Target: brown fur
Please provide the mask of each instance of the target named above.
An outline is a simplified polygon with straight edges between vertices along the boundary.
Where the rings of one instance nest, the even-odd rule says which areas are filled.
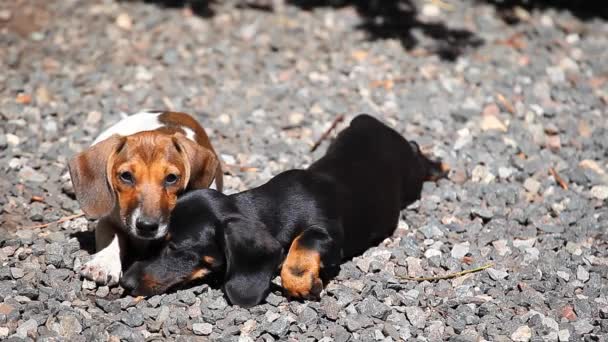
[[[222,177],[221,166],[204,130],[191,116],[183,113],[166,112],[158,117],[166,126],[153,131],[146,131],[123,137],[116,135],[98,143],[74,157],[70,162],[69,167],[76,194],[83,210],[88,217],[94,219],[110,215],[114,208],[118,208],[116,221],[125,226],[135,208],[141,205],[143,217],[160,218],[162,222],[167,222],[178,196],[184,189],[209,188],[215,177],[218,189],[222,190]],[[135,181],[134,184],[127,184],[120,179],[120,173],[130,171]],[[174,185],[164,186],[164,179],[171,173],[180,177]],[[194,130],[196,143],[185,137],[183,126]]]
[[[319,276],[319,272],[321,267],[320,254],[316,251],[299,245],[299,236],[292,242],[287,256],[283,264],[281,271],[281,278],[282,286],[290,297],[297,298],[303,298],[318,297],[322,289],[323,285]]]
[[[160,283],[160,281],[158,280],[153,276],[149,274],[144,274],[142,278],[142,282],[146,288],[156,288]]]
[[[177,149],[173,144],[172,137],[156,133],[152,131],[146,131],[126,137],[126,142],[121,150],[116,154],[111,162],[109,179],[115,190],[122,223],[127,219],[135,208],[141,203],[142,215],[155,218],[161,217],[167,220],[176,202],[178,193],[186,187],[184,176],[187,172],[185,163]],[[125,184],[120,178],[120,174],[128,170],[133,175],[134,184]],[[176,174],[179,178],[176,184],[165,187],[164,180],[169,173]]]
[[[203,260],[206,264],[212,265],[216,262],[215,258],[214,258],[210,256],[205,256],[204,255]]]
[[[116,152],[124,146],[126,139],[115,135],[105,140],[78,154],[70,160],[68,167],[70,172],[73,185],[82,209],[87,216],[94,219],[105,216],[113,209],[114,197],[112,184],[113,183],[108,172],[108,167],[111,163]]]
[[[187,280],[190,281],[197,280],[195,279],[200,279],[207,275],[210,271],[208,269],[204,268],[200,268],[198,269],[197,269],[193,272],[190,275]]]
[[[205,131],[194,118],[187,114],[179,112],[165,112],[159,116],[159,121],[167,126],[167,128],[180,130],[183,133],[185,133],[181,127],[189,127],[194,133],[194,140],[200,145],[206,148],[213,153],[215,157],[219,160],[217,154],[213,148]],[[223,173],[221,163],[218,163],[215,170],[215,178],[218,190],[222,192],[223,184]]]

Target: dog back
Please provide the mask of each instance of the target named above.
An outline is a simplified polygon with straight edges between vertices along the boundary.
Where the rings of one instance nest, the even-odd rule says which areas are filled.
[[[369,115],[359,115],[351,122],[350,126],[341,132],[329,148],[325,156],[310,166],[309,171],[332,179],[337,186],[339,204],[345,237],[355,242],[345,244],[344,257],[351,257],[362,252],[371,245],[376,244],[391,234],[397,225],[400,210],[418,197],[424,178],[424,172],[420,168],[418,157],[409,142],[394,130]]]

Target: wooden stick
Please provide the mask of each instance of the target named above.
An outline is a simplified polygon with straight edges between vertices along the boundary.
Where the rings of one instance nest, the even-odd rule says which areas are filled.
[[[454,10],[454,6],[452,4],[445,2],[441,0],[430,0],[431,3],[438,7],[447,11],[452,11]]]
[[[506,97],[499,93],[496,94],[498,100],[505,108],[510,114],[515,114],[515,109],[511,103]]]
[[[446,279],[450,279],[454,278],[468,274],[478,272],[494,266],[494,262],[480,267],[459,272],[445,275],[441,276],[431,277],[415,277],[401,276],[401,278],[405,280],[418,281],[420,282],[425,281],[433,281]]]
[[[242,172],[257,172],[258,170],[258,168],[250,166],[245,165],[231,164],[224,163],[224,167],[225,166],[227,171],[232,175],[234,175],[234,172],[233,174],[232,169],[236,169],[235,168]]]
[[[321,136],[315,143],[312,147],[310,151],[310,152],[314,152],[319,146],[329,135],[335,128],[338,124],[344,120],[344,115],[338,115],[333,121],[331,125]]]
[[[44,228],[49,226],[49,225],[57,223],[57,224],[72,220],[73,219],[78,218],[84,216],[84,213],[79,213],[81,214],[77,214],[63,217],[58,220],[51,222],[43,224],[36,225],[28,227],[24,227],[21,229],[31,229]]]
[[[553,176],[556,181],[564,190],[568,190],[568,185],[561,177],[553,167],[552,166],[549,170],[550,174]]]

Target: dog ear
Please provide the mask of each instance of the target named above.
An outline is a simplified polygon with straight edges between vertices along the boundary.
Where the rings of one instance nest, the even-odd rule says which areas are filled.
[[[95,219],[108,215],[113,210],[115,203],[115,197],[109,174],[111,168],[113,156],[121,149],[125,142],[125,138],[117,135],[113,135],[107,139],[100,142],[90,147],[86,150],[74,156],[69,162],[68,167],[74,190],[77,199],[83,211],[88,218]]]
[[[173,141],[175,146],[182,155],[185,162],[187,188],[191,189],[208,188],[212,183],[215,178],[222,175],[221,168],[218,157],[210,150],[189,139],[179,132],[173,136]]]
[[[227,267],[226,272],[226,279],[224,287],[225,292],[231,303],[247,308],[258,304],[265,298],[269,291],[271,280],[275,275],[282,259],[283,251],[280,244],[268,231],[265,225],[258,221],[254,221],[241,217],[227,219],[224,229],[225,251]]]

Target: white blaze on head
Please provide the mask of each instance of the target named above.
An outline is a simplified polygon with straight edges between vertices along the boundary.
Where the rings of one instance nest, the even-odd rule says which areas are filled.
[[[130,224],[128,228],[132,235],[137,236],[138,236],[136,226],[137,221],[141,214],[141,211],[139,207],[134,210],[133,211],[130,218]]]
[[[140,112],[124,118],[108,128],[97,137],[92,144],[93,145],[110,137],[115,134],[122,136],[126,136],[145,131],[155,130],[163,126],[165,126],[157,119],[163,112]]]

